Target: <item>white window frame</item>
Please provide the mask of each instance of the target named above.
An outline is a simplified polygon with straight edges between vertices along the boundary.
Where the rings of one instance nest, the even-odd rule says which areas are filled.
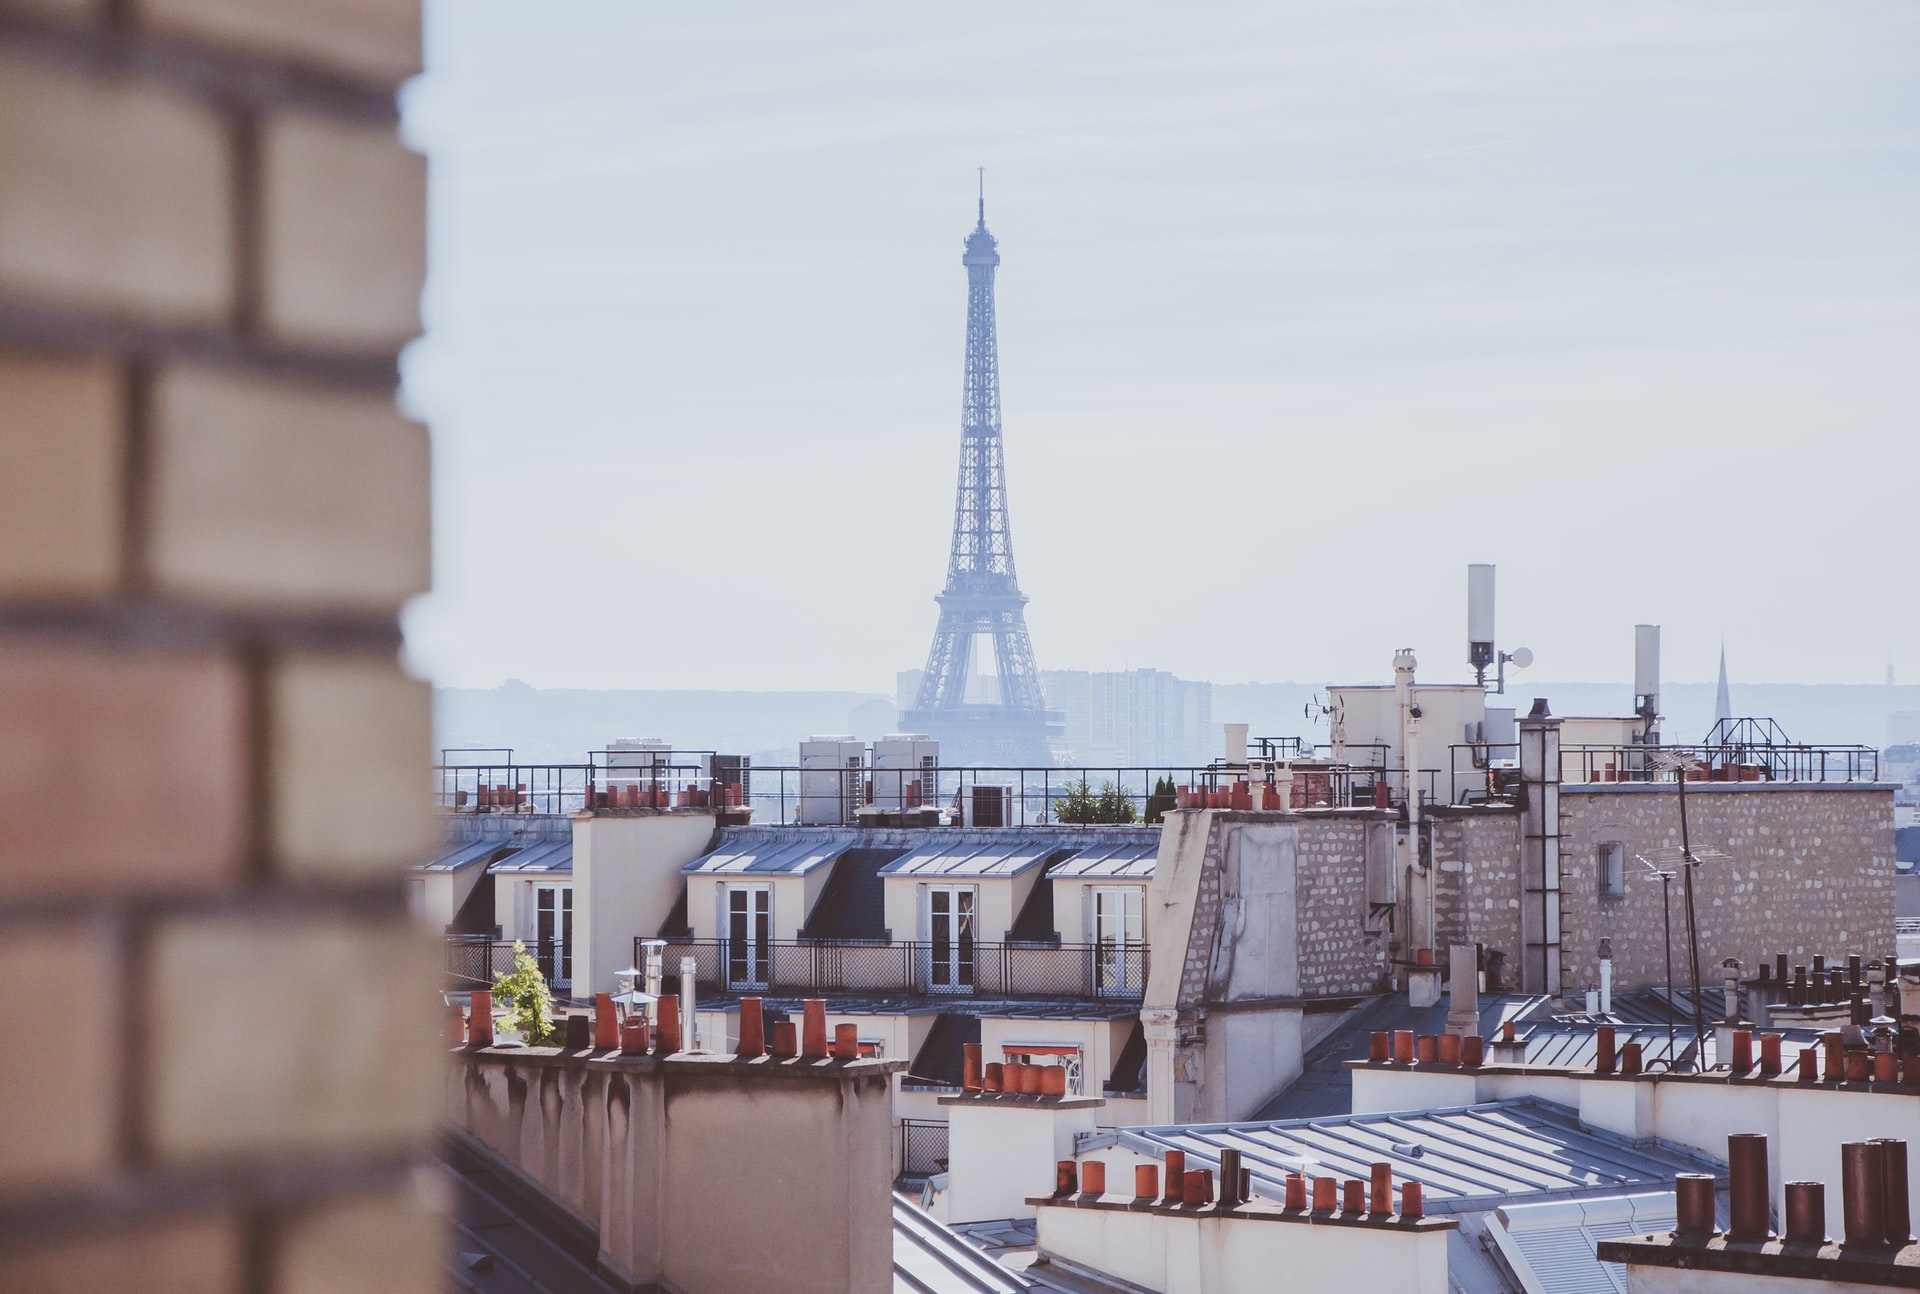
[[[722,976],[729,989],[764,988],[769,984],[773,947],[773,886],[765,882],[722,882],[719,887],[718,927],[722,948]],[[744,898],[742,915],[748,932],[741,975],[736,976],[734,969],[733,903],[735,894]],[[755,939],[752,928],[757,914],[764,923],[764,938]],[[756,914],[756,905],[762,910]]]

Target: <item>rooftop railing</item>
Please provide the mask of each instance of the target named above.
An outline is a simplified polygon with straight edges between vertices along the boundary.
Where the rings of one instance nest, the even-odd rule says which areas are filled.
[[[668,939],[664,959],[667,988],[677,992],[682,958],[694,958],[697,994],[756,993],[796,995],[847,994],[874,996],[1140,1000],[1144,992],[1149,953],[1145,944],[1050,944],[956,940],[945,943],[831,940],[747,941]],[[634,939],[634,965],[643,965],[645,938]]]
[[[1560,750],[1562,784],[1599,784],[1673,781],[1678,774],[1653,759],[1654,754],[1690,760],[1688,782],[1760,782],[1821,784],[1875,782],[1880,778],[1879,751],[1867,746],[1724,742],[1688,745],[1563,745]],[[1460,744],[1450,747],[1452,803],[1473,803],[1511,798],[1519,786],[1518,744]]]

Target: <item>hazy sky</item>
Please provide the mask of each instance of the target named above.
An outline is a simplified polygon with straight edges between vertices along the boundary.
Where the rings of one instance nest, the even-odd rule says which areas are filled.
[[[1897,3],[1260,3],[1195,7],[1119,3],[788,5],[691,6],[429,2],[429,70],[406,94],[407,131],[433,159],[428,334],[406,356],[407,400],[434,427],[438,590],[406,617],[415,662],[443,684],[890,689],[929,647],[951,528],[965,305],[961,252],[980,164],[1002,257],[998,298],[1012,529],[1034,646],[1042,668],[1154,666],[1214,681],[1373,679],[1410,643],[1431,680],[1463,676],[1465,563],[1499,563],[1501,646],[1531,646],[1538,678],[1627,678],[1635,621],[1663,622],[1669,678],[1710,678],[1723,633],[1736,680],[1920,678],[1915,512],[1920,493],[1920,5]]]

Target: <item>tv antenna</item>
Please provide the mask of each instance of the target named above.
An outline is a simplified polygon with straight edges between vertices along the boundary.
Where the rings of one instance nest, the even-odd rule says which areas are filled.
[[[1702,862],[1730,857],[1718,850],[1696,851],[1691,847],[1686,804],[1686,785],[1689,775],[1700,762],[1691,754],[1672,748],[1649,748],[1645,757],[1651,768],[1661,772],[1673,772],[1678,790],[1681,843],[1677,856],[1662,858],[1683,877],[1695,1041],[1695,1068],[1704,1068],[1704,1024],[1699,962],[1694,873]],[[1670,850],[1658,850],[1656,856],[1672,854]],[[1668,992],[1672,991],[1670,974]]]

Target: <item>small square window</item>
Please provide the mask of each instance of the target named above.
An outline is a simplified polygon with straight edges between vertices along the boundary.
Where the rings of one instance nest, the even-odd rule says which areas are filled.
[[[1602,898],[1624,898],[1624,845],[1619,842],[1604,842],[1598,846],[1596,853],[1596,874],[1598,895]]]

